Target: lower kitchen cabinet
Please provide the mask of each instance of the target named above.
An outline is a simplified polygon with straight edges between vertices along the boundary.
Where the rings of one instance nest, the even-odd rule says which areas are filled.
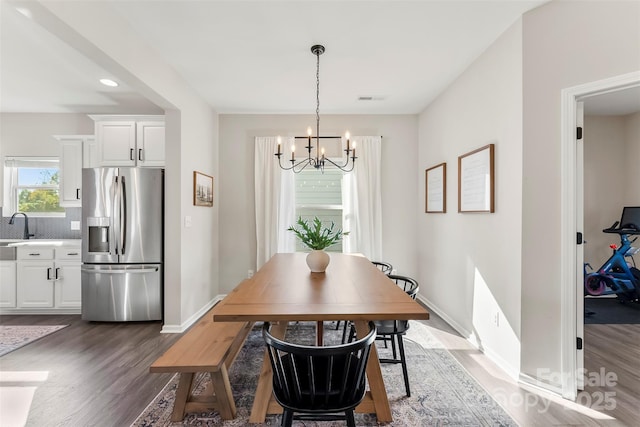
[[[54,306],[60,308],[81,308],[81,264],[78,262],[66,261],[64,262],[56,262],[55,267],[55,274],[56,276],[54,292]]]
[[[17,309],[81,309],[81,265],[79,248],[20,248],[17,252]]]
[[[0,261],[0,308],[16,308],[16,286],[17,282],[16,275],[16,261]]]
[[[52,308],[54,305],[54,282],[52,278],[53,261],[18,261],[17,266],[17,304],[18,308]]]

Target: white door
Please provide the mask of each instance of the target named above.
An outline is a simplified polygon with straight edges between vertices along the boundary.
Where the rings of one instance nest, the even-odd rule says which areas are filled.
[[[583,241],[577,245],[576,250],[577,289],[576,294],[576,331],[577,341],[583,344],[577,346],[576,359],[576,375],[577,387],[580,391],[584,389],[584,377],[582,374],[584,367],[584,250]],[[584,106],[583,102],[577,102],[576,107],[576,122],[577,126],[576,137],[576,226],[577,232],[582,236],[584,229],[584,153],[583,149],[584,133]]]

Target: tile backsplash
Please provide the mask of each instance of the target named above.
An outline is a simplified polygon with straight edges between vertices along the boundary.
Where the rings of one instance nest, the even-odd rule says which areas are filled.
[[[71,221],[81,221],[81,216],[82,208],[66,208],[66,217],[35,217],[29,216],[29,232],[35,234],[31,239],[81,239],[81,230],[71,230]],[[12,213],[4,213],[0,206],[0,239],[22,239],[24,230],[24,217],[21,215],[16,216],[13,226],[8,223]]]

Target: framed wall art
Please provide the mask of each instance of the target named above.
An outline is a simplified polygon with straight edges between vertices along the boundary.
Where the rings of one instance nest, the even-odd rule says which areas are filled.
[[[194,184],[193,189],[193,205],[198,206],[213,207],[213,177],[194,170],[193,175]]]
[[[446,163],[442,163],[425,170],[425,213],[446,213]]]
[[[494,144],[489,144],[485,146],[458,157],[458,212],[494,212]]]

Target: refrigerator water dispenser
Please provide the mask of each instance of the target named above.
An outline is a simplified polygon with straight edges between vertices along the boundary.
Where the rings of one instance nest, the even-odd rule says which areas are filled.
[[[88,252],[93,253],[109,253],[109,218],[97,218],[93,217],[91,218],[87,218],[88,236]]]

